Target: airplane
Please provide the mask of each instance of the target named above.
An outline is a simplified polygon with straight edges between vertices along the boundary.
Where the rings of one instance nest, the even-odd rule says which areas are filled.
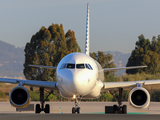
[[[59,63],[57,67],[50,66],[34,65],[28,65],[31,67],[37,67],[45,69],[55,69],[56,71],[57,82],[40,81],[34,80],[8,79],[10,78],[0,78],[0,82],[10,83],[14,84],[18,84],[18,86],[12,89],[9,95],[10,104],[17,108],[23,108],[29,105],[30,101],[29,91],[23,86],[40,87],[40,101],[41,105],[36,103],[35,113],[40,113],[42,110],[46,113],[50,113],[50,104],[45,104],[44,93],[44,89],[48,89],[52,91],[50,91],[48,96],[55,90],[59,91],[62,97],[69,99],[73,99],[75,103],[75,107],[72,108],[72,114],[80,114],[79,100],[84,99],[96,99],[100,97],[102,92],[106,92],[110,90],[115,90],[115,89],[119,91],[118,106],[113,104],[113,113],[122,112],[120,113],[127,114],[127,106],[125,105],[122,106],[122,96],[124,88],[133,88],[129,94],[129,102],[132,107],[139,109],[148,107],[150,103],[150,94],[143,86],[147,85],[151,85],[160,84],[160,80],[146,80],[138,81],[116,82],[104,82],[104,72],[108,71],[112,71],[128,69],[144,68],[148,66],[135,66],[129,67],[107,68],[102,68],[100,64],[95,60],[89,56],[89,3],[87,3],[87,9],[86,26],[85,49],[85,53],[79,53],[77,52],[66,55]]]

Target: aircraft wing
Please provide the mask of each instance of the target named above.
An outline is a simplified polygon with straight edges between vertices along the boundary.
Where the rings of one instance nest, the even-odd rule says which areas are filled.
[[[118,70],[131,69],[144,68],[148,66],[134,66],[132,67],[123,67],[111,68],[105,68],[102,70],[107,71],[114,71]]]
[[[134,81],[119,82],[103,82],[103,87],[101,91],[103,92],[114,89],[121,88],[135,87],[139,85],[137,84],[141,84],[141,86],[151,85],[155,85],[160,84],[160,79],[156,79],[158,80],[148,80]]]
[[[25,85],[35,87],[42,87],[50,89],[57,89],[57,87],[58,83],[56,82],[41,81],[33,80],[26,80],[16,79],[4,78],[0,78],[0,82],[8,83],[17,84]]]
[[[57,67],[49,66],[37,65],[29,65],[27,66],[33,67],[44,68],[53,69],[57,69]]]

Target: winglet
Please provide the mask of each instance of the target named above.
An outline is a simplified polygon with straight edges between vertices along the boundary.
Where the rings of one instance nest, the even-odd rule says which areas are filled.
[[[85,54],[89,55],[89,3],[87,3],[87,11],[86,24],[86,30],[85,43]]]

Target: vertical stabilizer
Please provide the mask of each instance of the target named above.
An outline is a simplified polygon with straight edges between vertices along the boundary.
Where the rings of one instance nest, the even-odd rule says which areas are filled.
[[[86,24],[86,30],[85,43],[85,54],[89,55],[89,3],[87,3],[87,11]]]

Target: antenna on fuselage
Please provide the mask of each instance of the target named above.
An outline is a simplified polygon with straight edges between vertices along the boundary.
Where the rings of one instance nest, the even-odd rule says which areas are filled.
[[[87,11],[86,24],[86,30],[85,43],[85,54],[89,55],[89,3],[87,3]]]

